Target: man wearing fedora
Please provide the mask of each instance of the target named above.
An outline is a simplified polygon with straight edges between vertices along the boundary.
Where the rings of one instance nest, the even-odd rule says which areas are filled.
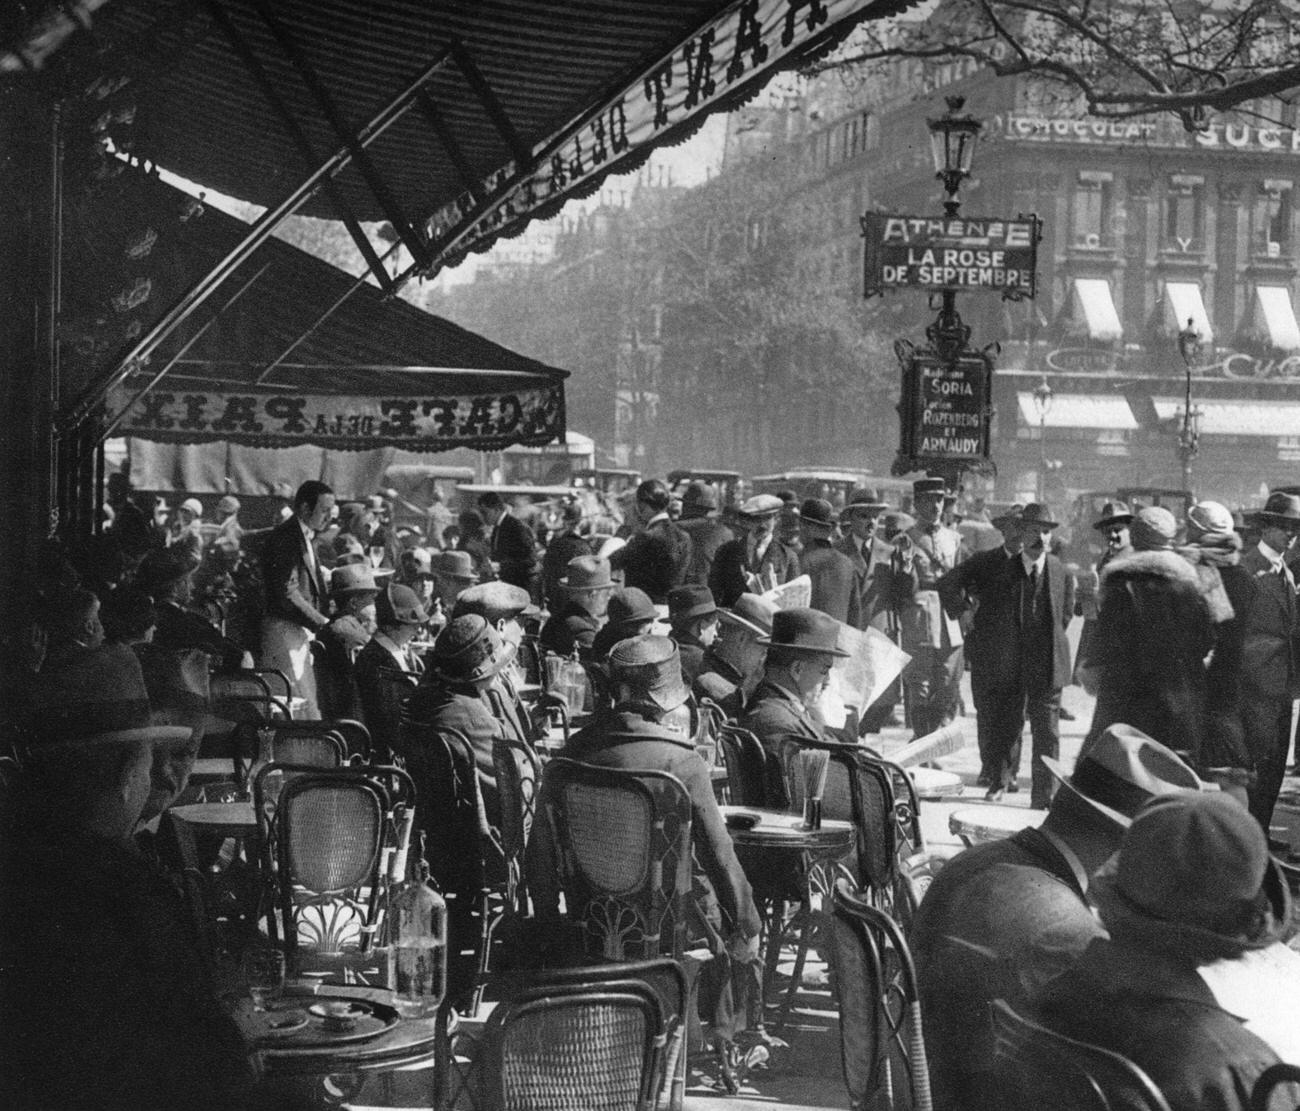
[[[802,543],[800,570],[811,578],[811,607],[829,615],[841,622],[848,622],[855,586],[855,568],[851,559],[832,544],[831,537],[835,527],[835,513],[830,503],[823,499],[811,498],[803,501],[798,510]]]
[[[1070,653],[1065,631],[1074,614],[1074,580],[1057,557],[1047,552],[1048,541],[1057,524],[1047,506],[1030,502],[1015,515],[1001,517],[995,523],[1004,534],[1004,546],[975,554],[939,579],[938,591],[950,616],[960,617],[974,606],[973,622],[966,643],[977,717],[981,769],[990,801],[999,801],[1006,790],[1016,790],[1025,720],[1029,722],[1033,739],[1030,807],[1045,810],[1051,801],[1052,780],[1041,758],[1059,756],[1059,712],[1061,692],[1070,677]]]
[[[444,550],[430,557],[430,569],[433,575],[436,608],[444,615],[450,615],[460,594],[481,580],[474,568],[472,555],[469,551],[453,550]]]
[[[718,550],[710,572],[708,584],[718,605],[731,606],[745,592],[761,594],[798,576],[800,572],[799,556],[775,534],[777,519],[785,504],[778,496],[760,493],[748,499],[737,509],[737,524],[745,535],[722,545]]]
[[[1104,728],[1115,722],[1127,722],[1174,749],[1189,754],[1191,762],[1199,766],[1206,691],[1205,657],[1213,646],[1212,620],[1194,568],[1173,549],[1178,527],[1171,513],[1161,506],[1140,508],[1129,526],[1135,551],[1110,560],[1101,578],[1099,619],[1080,676],[1097,698],[1084,752]]]
[[[692,560],[687,572],[685,582],[692,585],[708,585],[710,571],[718,550],[735,537],[733,531],[719,520],[720,498],[718,488],[712,484],[701,480],[693,480],[687,486],[682,498],[682,513],[677,525],[691,537],[693,549]]]
[[[996,1084],[989,1003],[1000,997],[1022,1012],[1029,994],[1066,969],[1102,930],[1087,901],[1091,874],[1114,853],[1135,812],[1151,797],[1200,789],[1196,774],[1171,751],[1135,729],[1117,724],[1103,732],[1090,751],[1080,757],[1068,779],[1057,760],[1044,761],[1059,785],[1042,825],[959,852],[935,877],[917,911],[910,940],[916,965],[936,1111],[995,1111],[1004,1095]]]
[[[903,679],[909,722],[915,737],[922,737],[950,723],[956,714],[963,663],[963,637],[959,621],[945,612],[936,588],[941,577],[957,565],[963,552],[961,534],[941,523],[946,483],[943,478],[927,477],[912,483],[916,524],[893,539],[892,574],[899,599],[901,646],[912,658],[904,672]]]
[[[789,739],[826,741],[825,725],[814,706],[819,695],[828,682],[835,661],[848,655],[838,647],[839,623],[824,613],[805,606],[778,611],[773,617],[771,635],[757,639],[767,650],[763,677],[739,723],[757,736],[767,754],[769,805],[783,807],[789,802],[780,763],[783,742]]]
[[[615,587],[609,562],[589,554],[576,557],[570,561],[558,584],[565,597],[564,605],[550,615],[539,635],[540,646],[545,650],[567,658],[576,650],[581,656],[590,652],[596,635],[604,622],[610,599]]]
[[[356,561],[337,566],[331,571],[330,597],[334,607],[334,620],[318,633],[312,647],[313,665],[317,686],[318,703],[325,721],[345,718],[364,720],[364,712],[355,675],[355,661],[377,630],[376,599],[380,589],[371,565],[359,556]]]
[[[1269,855],[1264,834],[1239,803],[1222,794],[1181,794],[1153,799],[1137,814],[1114,855],[1095,875],[1089,891],[1110,938],[1093,938],[1074,966],[1041,989],[1034,1001],[1037,1014],[1059,1033],[1123,1054],[1146,1073],[1176,1111],[1243,1111],[1255,1105],[1249,1095],[1263,1071],[1279,1062],[1279,1054],[1252,1028],[1252,1010],[1267,1010],[1267,996],[1282,987],[1274,978],[1263,991],[1231,991],[1234,977],[1248,972],[1251,955],[1278,944],[1289,930],[1290,898],[1282,871]],[[1279,1034],[1294,1045],[1295,998],[1284,1000]],[[1300,1099],[1300,1086],[1292,1083],[1275,1092],[1268,1105],[1294,1107]]]
[[[605,623],[593,639],[591,655],[593,662],[603,665],[615,644],[624,639],[649,633],[658,616],[656,607],[646,592],[634,587],[624,587],[613,592],[608,605]]]
[[[671,638],[678,646],[683,676],[688,685],[693,685],[703,665],[705,654],[713,644],[718,634],[719,612],[707,585],[686,585],[675,589],[669,594],[668,611]]]
[[[690,797],[694,890],[689,905],[691,937],[706,938],[715,955],[701,970],[700,1014],[711,1022],[727,1086],[734,1092],[734,1058],[730,1047],[745,1021],[747,992],[758,991],[756,958],[760,921],[747,877],[742,869],[715,798],[707,765],[695,750],[690,729],[689,690],[682,679],[676,646],[667,638],[642,635],[619,642],[609,656],[612,705],[571,738],[562,755],[605,768],[665,771],[680,781]],[[538,921],[554,931],[559,911],[553,836],[556,806],[544,778],[528,850],[528,876]]]
[[[6,805],[0,848],[0,1025],[5,1031],[4,1067],[0,1071],[0,1106],[91,1107],[123,1111],[214,1110],[250,1106],[253,1076],[240,1032],[219,1002],[193,938],[193,926],[176,890],[137,850],[132,838],[152,791],[156,745],[190,745],[193,731],[187,726],[154,724],[141,666],[129,647],[109,646],[87,652],[56,672],[35,676],[30,688],[32,715],[24,735],[24,778]]]
[[[776,606],[758,595],[743,593],[732,607],[718,609],[719,623],[717,640],[706,650],[693,686],[697,698],[710,700],[720,707],[729,721],[737,721],[763,676],[765,649],[762,639],[771,635]]]
[[[390,581],[378,591],[375,601],[377,630],[356,657],[354,671],[365,723],[371,735],[372,745],[377,753],[386,754],[395,747],[403,701],[424,670],[423,662],[409,646],[429,620],[430,616],[420,603],[418,596],[407,586]]]
[[[1289,743],[1293,700],[1300,695],[1300,613],[1295,576],[1286,561],[1295,548],[1296,537],[1300,532],[1300,495],[1273,492],[1253,518],[1260,535],[1256,545],[1242,553],[1240,567],[1252,577],[1255,590],[1244,620],[1242,716],[1246,744],[1254,763],[1256,781],[1249,793],[1251,810],[1267,833],[1285,772]]]
[[[1076,602],[1076,613],[1083,618],[1076,654],[1076,665],[1072,681],[1079,683],[1078,668],[1087,657],[1087,651],[1096,625],[1099,609],[1100,575],[1111,560],[1132,551],[1130,528],[1133,515],[1127,504],[1120,500],[1104,502],[1098,518],[1091,527],[1101,534],[1105,548],[1090,574],[1081,576]]]
[[[860,487],[853,491],[841,514],[842,537],[834,546],[852,561],[856,573],[847,622],[859,629],[874,628],[894,639],[897,635],[897,621],[890,567],[893,549],[877,534],[881,516],[889,507],[878,491]]]
[[[666,484],[660,479],[648,479],[637,487],[633,507],[636,530],[625,546],[612,554],[610,563],[616,571],[623,570],[624,585],[644,591],[656,605],[666,604],[668,593],[674,588],[683,584],[693,560],[693,545],[690,535],[677,525],[669,515],[670,493]]]

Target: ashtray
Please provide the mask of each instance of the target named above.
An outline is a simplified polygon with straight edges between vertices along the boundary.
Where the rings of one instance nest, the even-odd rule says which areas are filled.
[[[288,1010],[268,1013],[266,1023],[266,1033],[272,1035],[284,1035],[300,1030],[308,1024],[308,1017],[299,1009]]]
[[[739,830],[750,830],[756,827],[761,821],[761,815],[748,811],[730,811],[725,814],[724,821],[728,828]]]
[[[322,1019],[324,1028],[333,1031],[344,1032],[352,1030],[360,1018],[372,1013],[372,1009],[365,1003],[339,1000],[313,1004],[307,1009],[310,1013]]]

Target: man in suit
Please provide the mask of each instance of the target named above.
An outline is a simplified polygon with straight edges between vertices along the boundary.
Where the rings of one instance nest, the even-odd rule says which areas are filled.
[[[693,686],[697,699],[707,698],[719,706],[730,721],[737,721],[762,677],[765,649],[760,639],[770,636],[776,609],[773,604],[757,595],[747,593],[741,595],[732,607],[718,610],[719,626],[717,639],[705,652]]]
[[[956,530],[943,526],[940,519],[947,483],[940,477],[927,477],[912,483],[916,523],[894,538],[893,579],[900,601],[901,646],[912,658],[904,673],[904,688],[911,727],[917,739],[950,723],[955,715],[960,678],[963,672],[962,633],[959,622],[945,613],[937,591],[938,580],[960,562],[961,536]]]
[[[972,672],[972,691],[975,702],[982,778],[987,779],[988,800],[999,801],[1006,790],[1017,791],[1021,736],[1028,716],[1033,740],[1031,807],[1045,810],[1051,803],[1052,780],[1042,757],[1056,759],[1059,753],[1059,711],[1061,691],[1070,678],[1070,655],[1065,630],[1074,613],[1074,581],[1059,559],[1047,551],[1048,538],[1058,525],[1045,505],[1030,503],[1017,514],[994,521],[1005,536],[1004,546],[973,555],[941,578],[937,588],[948,616],[959,617],[974,606],[974,621],[966,644]]]
[[[477,502],[478,509],[490,530],[490,553],[492,561],[498,566],[498,576],[501,580],[531,591],[532,581],[537,567],[535,535],[524,522],[514,516],[499,493],[491,490],[479,495]]]
[[[266,605],[262,628],[262,666],[279,670],[288,678],[292,693],[305,701],[305,717],[317,718],[319,713],[310,647],[314,634],[330,623],[326,614],[328,587],[312,539],[329,522],[335,502],[334,491],[322,481],[310,480],[300,486],[294,496],[291,515],[269,532],[263,546],[262,563]]]
[[[692,560],[686,576],[686,584],[703,585],[708,584],[710,571],[717,552],[723,545],[734,538],[733,532],[718,519],[720,501],[717,486],[697,480],[689,483],[682,497],[682,513],[677,525],[691,537],[693,548]]]
[[[688,685],[693,685],[703,666],[705,655],[717,638],[719,622],[719,611],[707,586],[697,585],[687,585],[674,589],[669,596],[669,621],[671,628],[670,638],[678,645],[682,673]]]
[[[581,555],[570,561],[563,576],[556,582],[566,599],[548,619],[539,636],[540,648],[567,658],[576,650],[584,658],[590,654],[597,634],[604,624],[610,599],[615,588],[608,561],[592,555]]]
[[[375,601],[377,630],[356,656],[354,672],[365,724],[370,733],[373,749],[383,757],[395,748],[403,703],[423,672],[423,661],[409,646],[430,619],[417,594],[407,586],[389,580],[378,592]]]
[[[850,557],[832,545],[831,537],[835,522],[834,510],[828,501],[811,497],[803,502],[799,510],[802,550],[800,557],[800,570],[811,578],[811,607],[833,617],[847,624],[855,587],[856,570]]]
[[[769,806],[785,806],[788,799],[780,761],[783,742],[788,739],[827,740],[824,722],[812,705],[827,682],[835,659],[847,655],[837,647],[838,624],[826,614],[803,606],[779,611],[773,617],[771,635],[758,640],[767,647],[764,676],[739,724],[756,735],[767,754]]]
[[[633,510],[638,529],[624,547],[613,553],[610,560],[613,570],[623,570],[625,587],[637,588],[645,592],[656,605],[666,605],[671,590],[684,584],[693,559],[693,545],[690,535],[672,521],[669,514],[670,493],[665,483],[657,479],[643,481],[637,488]]]
[[[725,607],[733,605],[743,592],[762,594],[776,586],[789,581],[800,574],[799,556],[775,535],[777,517],[784,505],[781,499],[773,495],[761,494],[752,497],[742,504],[737,512],[739,525],[744,533],[743,537],[725,543],[717,551],[709,576],[709,586],[718,604]]]
[[[547,542],[542,564],[542,597],[548,609],[553,613],[562,607],[566,599],[560,580],[565,577],[570,561],[580,556],[593,554],[590,542],[580,534],[584,519],[584,508],[582,502],[575,499],[564,506],[562,513],[562,529]]]
[[[499,636],[510,658],[509,662],[496,674],[483,694],[491,712],[502,722],[513,739],[531,749],[536,741],[533,721],[520,695],[520,689],[525,679],[519,667],[519,651],[525,636],[525,620],[537,616],[539,611],[526,590],[503,582],[488,582],[471,587],[460,595],[451,614],[452,619],[471,614],[482,616]]]
[[[1246,744],[1255,765],[1256,783],[1248,792],[1250,808],[1267,835],[1284,774],[1290,736],[1292,702],[1300,691],[1300,621],[1295,578],[1285,559],[1293,552],[1300,529],[1300,495],[1273,492],[1255,518],[1260,537],[1256,545],[1242,554],[1240,566],[1253,577],[1255,589],[1245,620],[1242,677],[1242,715]]]
[[[144,556],[136,573],[135,585],[150,595],[155,607],[155,627],[152,642],[160,647],[172,649],[197,648],[210,655],[224,671],[237,669],[242,661],[243,652],[239,646],[221,634],[220,630],[203,616],[186,608],[191,598],[194,565],[179,549],[154,549]]]

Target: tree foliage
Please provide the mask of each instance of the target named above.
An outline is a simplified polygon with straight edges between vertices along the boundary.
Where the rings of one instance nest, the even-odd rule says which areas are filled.
[[[1122,117],[1171,112],[1189,131],[1204,128],[1212,114],[1233,111],[1263,115],[1276,123],[1280,103],[1292,100],[1300,86],[1300,0],[1082,0],[1071,4],[1054,0],[944,0],[924,17],[866,23],[837,53],[817,64],[816,69],[865,67],[889,58],[967,59],[1002,76],[1032,76],[1095,117]]]

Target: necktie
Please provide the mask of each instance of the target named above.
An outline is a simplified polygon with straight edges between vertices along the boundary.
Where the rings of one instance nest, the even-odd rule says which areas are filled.
[[[1031,624],[1034,616],[1036,587],[1037,583],[1037,569],[1035,565],[1030,565],[1026,571],[1022,599],[1022,627]]]

